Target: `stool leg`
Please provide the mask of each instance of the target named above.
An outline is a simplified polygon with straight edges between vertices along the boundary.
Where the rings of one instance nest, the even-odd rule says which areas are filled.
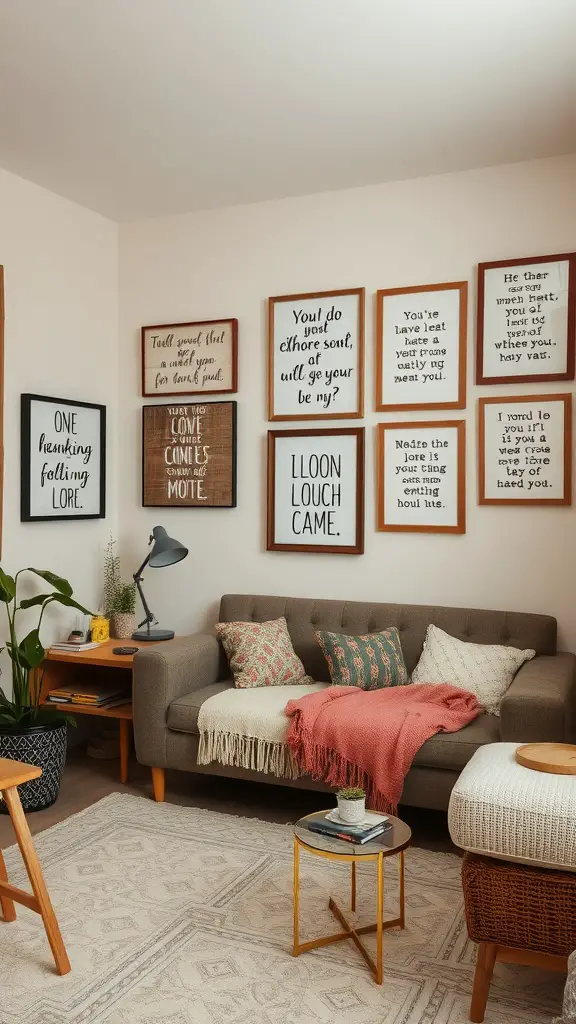
[[[351,861],[351,887],[350,908],[351,912],[356,912],[356,861]]]
[[[497,948],[495,944],[480,942],[478,949],[477,958],[469,1016],[473,1024],[483,1024],[486,1006],[493,969],[496,958]]]
[[[6,922],[10,922],[16,919],[15,903],[8,897],[0,893],[0,907],[3,917]],[[0,881],[8,882],[7,873],[4,858],[0,849]]]
[[[22,807],[17,788],[12,787],[4,791],[4,798],[9,811],[18,844],[35,897],[36,897],[50,947],[52,951],[58,973],[64,975],[70,971],[71,967],[62,938],[57,920],[53,910],[29,829]]]

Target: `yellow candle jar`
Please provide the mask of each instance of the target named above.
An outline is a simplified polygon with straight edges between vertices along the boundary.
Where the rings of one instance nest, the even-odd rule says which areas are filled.
[[[110,633],[109,620],[103,616],[98,615],[92,617],[90,622],[91,636],[92,641],[101,643],[110,639]]]

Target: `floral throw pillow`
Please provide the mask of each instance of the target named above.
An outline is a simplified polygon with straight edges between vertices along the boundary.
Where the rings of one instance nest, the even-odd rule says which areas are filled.
[[[351,636],[332,632],[316,631],[315,636],[327,660],[332,683],[336,685],[355,686],[367,690],[408,684],[408,677],[398,631],[394,626],[382,632],[360,636]]]
[[[215,628],[224,648],[233,675],[235,688],[252,688],[266,686],[312,683],[312,678],[306,675],[303,664],[294,651],[285,617],[260,623],[239,621],[235,622],[218,623]]]

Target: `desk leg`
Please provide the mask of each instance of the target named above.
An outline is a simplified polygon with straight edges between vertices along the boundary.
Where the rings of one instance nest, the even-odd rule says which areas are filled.
[[[132,733],[132,728],[130,720],[126,719],[120,719],[120,777],[123,784],[127,783],[128,779],[128,764],[131,745]]]
[[[404,851],[401,851],[399,855],[399,893],[400,915],[400,928],[405,928],[405,874]]]
[[[356,861],[351,861],[351,891],[350,908],[351,912],[356,912]]]
[[[299,845],[295,837],[294,841],[293,866],[293,956],[298,956],[300,951],[299,946]]]

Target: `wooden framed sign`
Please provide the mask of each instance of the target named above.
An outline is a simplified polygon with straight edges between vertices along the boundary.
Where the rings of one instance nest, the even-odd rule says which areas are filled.
[[[499,261],[478,264],[477,384],[494,384],[514,382],[573,380],[575,375],[576,315],[576,252],[556,255]]]
[[[36,521],[105,518],[106,453],[106,407],[101,405],[23,393],[21,397],[21,520],[27,522]]]
[[[273,297],[269,299],[269,420],[296,420],[358,418],[363,416],[364,338],[364,288]]]
[[[215,403],[196,404],[152,405],[143,407],[142,466],[142,506],[167,507],[236,507],[236,401]]]
[[[479,504],[536,505],[570,505],[572,501],[572,394],[540,395],[480,398],[479,403]]]
[[[362,554],[364,547],[364,428],[333,428],[329,429],[299,429],[268,432],[268,475],[267,550],[353,554]]]
[[[378,424],[377,475],[378,499],[377,528],[382,531],[457,533],[465,533],[465,420],[455,421],[384,423]]]
[[[238,319],[225,319],[185,323],[145,326],[141,328],[142,346],[142,395],[147,396],[163,396],[232,393],[237,392],[238,360],[237,349]]]
[[[380,411],[417,409],[460,409],[466,406],[467,281],[382,290],[377,293],[376,367],[376,409]]]

